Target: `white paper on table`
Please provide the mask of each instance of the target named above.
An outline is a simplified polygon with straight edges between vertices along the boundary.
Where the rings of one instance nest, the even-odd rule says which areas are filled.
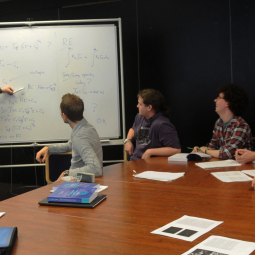
[[[184,216],[162,227],[151,232],[151,233],[156,234],[162,235],[187,241],[193,241],[197,238],[206,233],[220,224],[224,222],[222,221],[215,221],[202,218],[193,217],[184,215]]]
[[[164,179],[160,179],[145,177],[141,177],[134,175],[133,174],[134,177],[147,179],[151,180],[164,181],[164,182],[171,181],[171,180]]]
[[[172,181],[170,180],[165,179],[161,179],[149,178],[145,178],[147,179],[154,180],[167,182],[168,181]]]
[[[182,254],[183,255],[190,255],[207,254],[228,255],[248,255],[254,251],[255,247],[255,243],[253,242],[240,241],[240,240],[217,236],[212,235],[208,238],[188,251]]]
[[[141,173],[133,175],[134,177],[141,178],[149,179],[153,180],[168,181],[174,180],[183,176],[184,176],[185,172],[177,173],[164,172],[150,171],[146,171]]]
[[[229,159],[229,160],[220,161],[206,162],[200,163],[196,163],[194,164],[204,169],[210,168],[223,167],[240,166],[241,166],[241,164],[236,162],[237,161],[233,160]]]
[[[251,176],[255,177],[255,170],[243,170],[240,172],[242,172]]]
[[[201,159],[204,158],[211,158],[211,156],[207,154],[199,152],[194,152],[196,153],[178,153],[168,157],[168,161],[174,161],[187,162],[188,160],[188,158],[187,157],[192,154],[195,154],[201,157]]]
[[[5,213],[6,212],[0,212],[0,217],[2,217]]]
[[[250,181],[254,180],[250,177],[249,177],[240,171],[229,171],[225,172],[215,172],[210,174],[214,175],[217,178],[223,182],[237,182]]]
[[[108,188],[108,186],[100,185],[100,186],[97,190],[97,192],[100,192]]]
[[[168,161],[182,161],[186,162],[188,161],[187,156],[191,153],[179,153],[175,154],[171,156],[168,157]]]

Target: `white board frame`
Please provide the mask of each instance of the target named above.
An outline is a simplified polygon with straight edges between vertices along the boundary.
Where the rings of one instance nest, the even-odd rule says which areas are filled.
[[[117,145],[123,145],[124,138],[126,134],[125,123],[125,112],[124,89],[124,83],[123,64],[123,60],[122,37],[122,33],[121,18],[115,18],[113,19],[90,19],[84,20],[86,19],[76,20],[62,20],[40,21],[35,21],[13,22],[0,22],[0,26],[27,26],[31,27],[39,25],[60,25],[67,24],[65,25],[75,24],[98,23],[110,23],[108,22],[118,23],[119,41],[119,61],[120,78],[121,100],[121,104],[122,112],[121,110],[122,120],[122,137],[118,139],[101,140],[102,146]],[[44,146],[44,144],[34,143],[30,145],[26,144],[21,144],[17,145],[10,143],[12,145],[1,145],[0,148],[19,147],[25,147]]]

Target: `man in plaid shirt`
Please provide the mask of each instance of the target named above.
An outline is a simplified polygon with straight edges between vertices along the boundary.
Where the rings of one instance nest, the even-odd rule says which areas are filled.
[[[198,147],[196,146],[192,152],[202,152],[217,158],[224,159],[228,159],[233,158],[237,149],[246,149],[251,150],[253,146],[251,129],[247,123],[240,117],[244,112],[248,105],[249,101],[247,93],[241,88],[234,84],[229,84],[221,86],[218,90],[219,96],[214,101],[216,104],[216,111],[220,117],[216,122],[214,127],[213,136],[208,146]]]

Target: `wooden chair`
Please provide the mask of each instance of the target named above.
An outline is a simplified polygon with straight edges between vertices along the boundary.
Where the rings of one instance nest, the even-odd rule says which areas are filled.
[[[124,162],[126,162],[130,161],[131,155],[128,154],[125,150],[125,145],[124,147]],[[135,150],[135,146],[133,142],[132,142],[134,146],[134,150]]]
[[[69,169],[71,164],[72,153],[70,150],[70,152],[55,154],[50,154],[46,157],[45,162],[45,176],[47,183],[51,183],[58,179],[59,175],[65,170],[67,170]]]
[[[124,149],[124,162],[128,162],[129,161],[128,158],[128,154]]]
[[[124,162],[126,162],[130,161],[131,156],[124,150]]]

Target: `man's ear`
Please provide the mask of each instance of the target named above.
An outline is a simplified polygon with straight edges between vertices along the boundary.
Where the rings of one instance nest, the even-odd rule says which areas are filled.
[[[152,105],[149,105],[148,107],[148,111],[151,111],[153,109]]]
[[[61,113],[64,120],[68,119],[67,118],[66,114],[65,113]]]

